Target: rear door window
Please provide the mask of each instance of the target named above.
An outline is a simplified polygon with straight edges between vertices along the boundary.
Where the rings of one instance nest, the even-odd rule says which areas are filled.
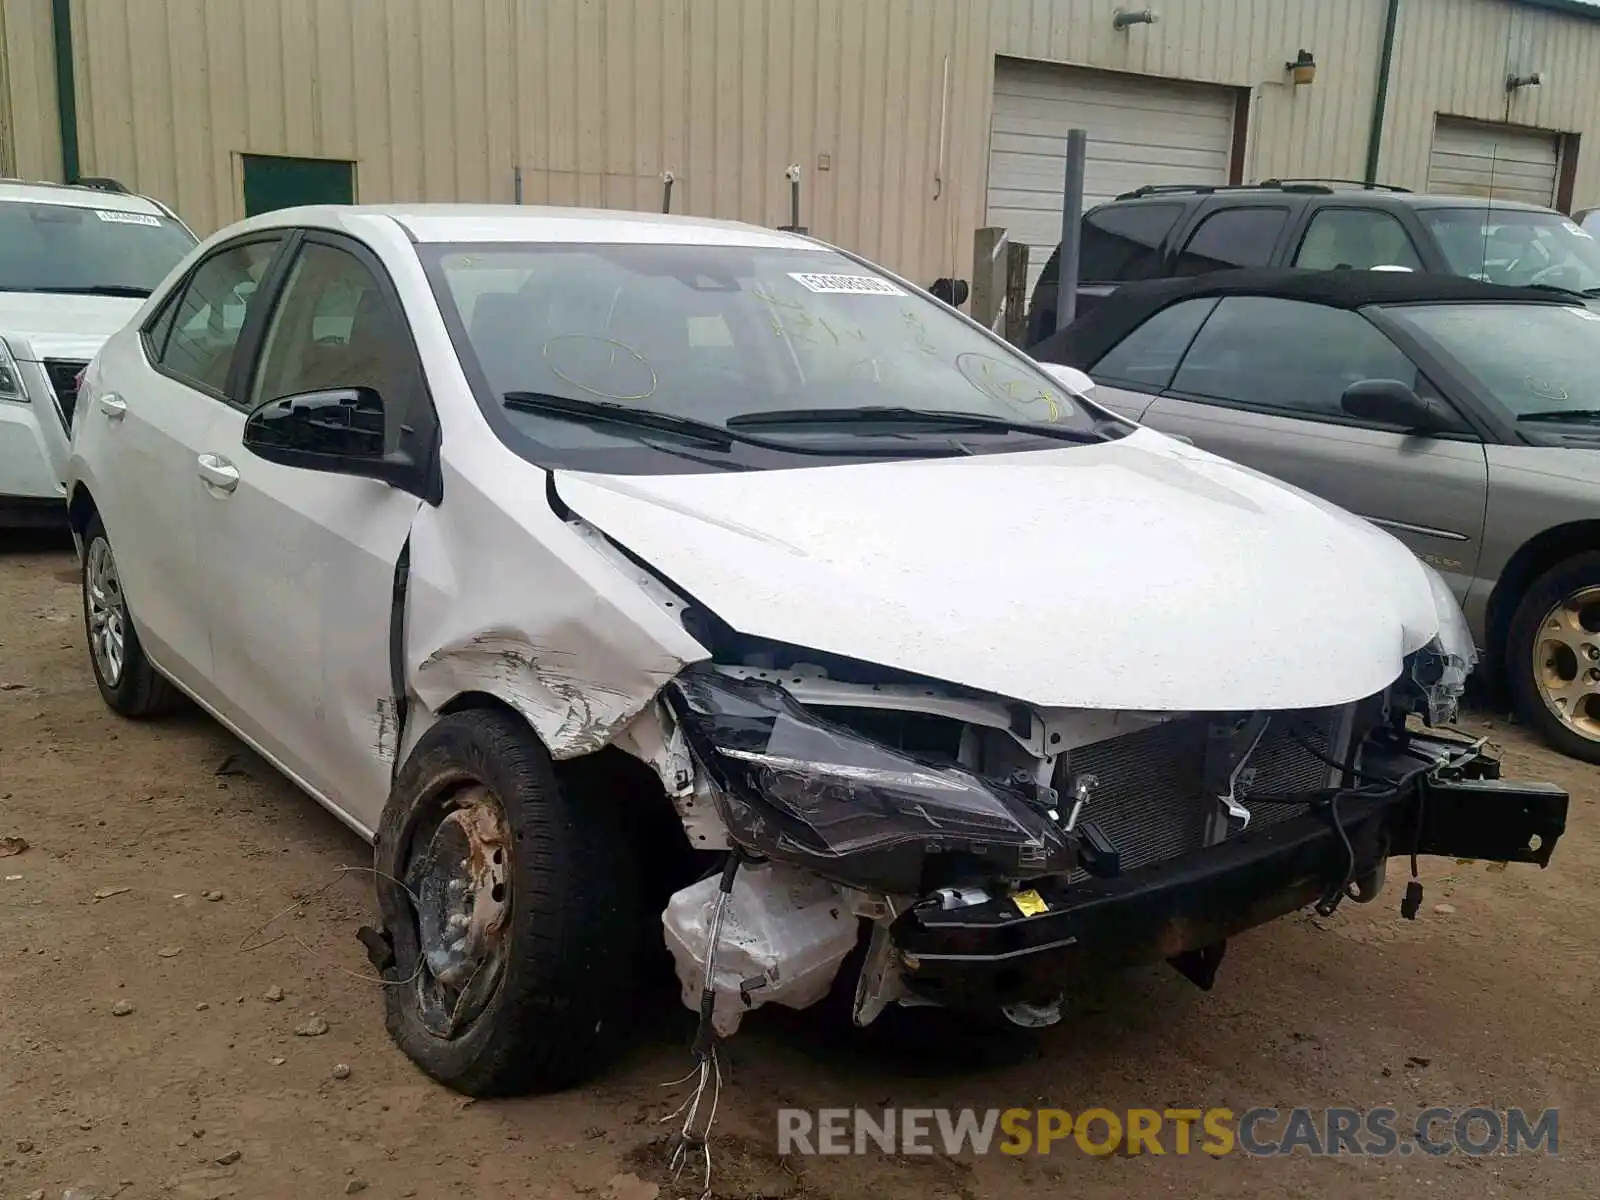
[[[1163,273],[1160,251],[1162,244],[1184,210],[1180,204],[1151,204],[1136,203],[1108,206],[1085,214],[1080,229],[1080,283],[1118,283],[1161,277]]]
[[[179,380],[220,397],[224,394],[237,344],[253,297],[281,243],[277,236],[222,247],[201,263],[189,278],[158,360],[161,370]]]
[[[1162,310],[1145,321],[1094,365],[1092,374],[1096,381],[1140,391],[1160,391],[1169,386],[1180,362],[1199,330],[1218,302],[1213,296],[1182,301]]]
[[[1175,273],[1181,276],[1191,276],[1222,270],[1270,265],[1277,242],[1286,222],[1288,213],[1285,207],[1263,207],[1224,208],[1205,217],[1190,236],[1178,260]]]

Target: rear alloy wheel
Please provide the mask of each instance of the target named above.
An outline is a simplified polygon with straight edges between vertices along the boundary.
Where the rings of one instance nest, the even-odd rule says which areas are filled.
[[[599,1072],[623,1038],[624,1012],[640,962],[640,883],[632,838],[619,820],[613,796],[563,790],[547,753],[523,719],[505,710],[470,710],[446,716],[426,732],[398,775],[377,836],[378,902],[395,957],[386,971],[386,1025],[400,1048],[433,1078],[468,1095],[489,1096],[560,1089]]]
[[[84,534],[82,588],[85,630],[97,685],[106,704],[119,714],[133,718],[154,716],[173,708],[179,697],[175,689],[150,663],[141,646],[123,590],[115,558],[102,522],[97,514],[90,519]]]
[[[1600,553],[1590,552],[1562,562],[1534,581],[1513,615],[1507,646],[1508,681],[1518,716],[1562,753],[1592,763],[1600,763]]]

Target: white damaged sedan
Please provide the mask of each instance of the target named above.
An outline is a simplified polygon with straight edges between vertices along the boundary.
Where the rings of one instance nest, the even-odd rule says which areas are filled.
[[[1064,981],[1087,971],[1163,959],[1209,988],[1228,937],[1306,905],[1372,900],[1390,857],[1438,854],[1546,864],[1565,826],[1567,796],[1554,786],[1504,783],[1483,745],[1446,729],[1475,653],[1457,605],[1440,579],[1390,536],[1305,494],[1116,417],[965,317],[869,263],[801,236],[697,219],[533,207],[293,208],[234,225],[205,241],[86,371],[68,478],[93,673],[109,706],[132,718],[155,714],[185,693],[375,845],[381,927],[362,932],[383,971],[390,1032],[428,1074],[474,1095],[559,1087],[592,1072],[619,1036],[630,988],[665,941],[703,1026],[725,1035],[762,1003],[805,1007],[836,991],[865,1025],[890,1004],[932,1003],[1002,1012],[1023,1025],[1056,1020]],[[1413,876],[1401,911],[1414,917],[1421,891]]]

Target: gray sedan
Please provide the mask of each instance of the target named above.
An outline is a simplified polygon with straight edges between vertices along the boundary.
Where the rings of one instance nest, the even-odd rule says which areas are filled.
[[[1085,370],[1095,380],[1094,399],[1107,408],[1321,496],[1392,532],[1443,575],[1460,599],[1483,654],[1481,669],[1502,685],[1520,717],[1568,755],[1600,763],[1600,316],[1579,296],[1554,290],[1509,289],[1458,278],[1401,273],[1256,270],[1121,288],[1094,312],[1031,350],[1036,358]],[[1339,596],[1313,598],[1334,617]]]

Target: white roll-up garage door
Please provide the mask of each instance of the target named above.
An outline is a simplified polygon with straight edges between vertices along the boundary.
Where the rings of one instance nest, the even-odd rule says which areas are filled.
[[[997,63],[990,146],[987,202],[988,224],[1006,228],[1012,238],[1030,245],[1030,290],[1049,255],[1059,243],[1066,133],[1074,127],[1088,130],[1084,209],[1142,185],[1182,183],[1222,184],[1228,183],[1236,94],[1227,88],[1000,58]]]
[[[1440,116],[1436,122],[1429,167],[1428,188],[1431,192],[1516,200],[1548,206],[1555,202],[1559,161],[1559,140],[1556,135],[1542,131],[1496,125]]]

